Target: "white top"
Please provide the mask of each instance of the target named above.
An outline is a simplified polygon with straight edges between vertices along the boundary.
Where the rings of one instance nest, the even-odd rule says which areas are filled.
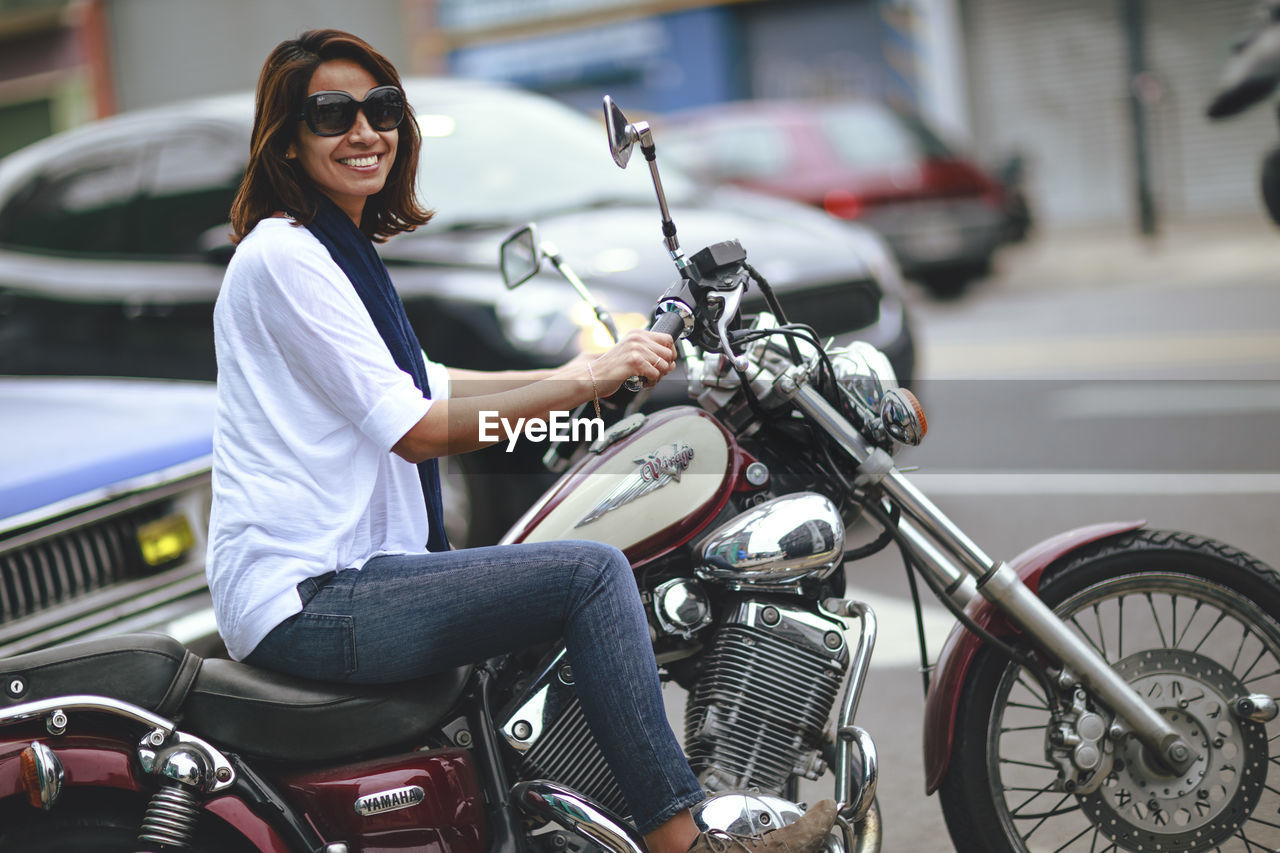
[[[417,468],[390,450],[427,412],[431,403],[396,364],[351,283],[321,243],[308,230],[282,218],[264,219],[240,242],[226,272],[213,316],[219,381],[213,447],[213,496],[206,570],[220,633],[233,659],[243,659],[279,623],[302,609],[295,585],[307,578],[343,568],[358,568],[375,554],[424,553],[430,530]],[[443,366],[427,361],[428,380],[435,400],[448,397],[448,377]]]

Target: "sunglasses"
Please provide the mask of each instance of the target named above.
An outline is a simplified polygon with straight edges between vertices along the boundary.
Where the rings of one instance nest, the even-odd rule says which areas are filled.
[[[314,135],[325,137],[341,135],[349,131],[356,121],[357,113],[362,110],[369,124],[374,130],[384,132],[397,129],[406,113],[403,92],[393,84],[374,88],[368,92],[364,100],[359,101],[349,94],[341,91],[323,91],[315,93],[306,98],[298,118],[304,121]]]

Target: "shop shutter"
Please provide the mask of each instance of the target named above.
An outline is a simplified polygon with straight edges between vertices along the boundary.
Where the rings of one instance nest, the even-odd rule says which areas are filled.
[[[1038,216],[1045,225],[1129,226],[1136,222],[1132,140],[1125,34],[1120,0],[970,0],[965,4],[966,52],[969,67],[974,138],[978,151],[988,161],[1018,149],[1027,155],[1031,168],[1031,192]],[[1145,4],[1147,65],[1154,81],[1148,115],[1153,191],[1162,218],[1187,219],[1260,212],[1256,179],[1262,154],[1280,140],[1273,109],[1263,105],[1232,121],[1209,123],[1204,113],[1232,43],[1247,28],[1256,0],[1150,0]]]

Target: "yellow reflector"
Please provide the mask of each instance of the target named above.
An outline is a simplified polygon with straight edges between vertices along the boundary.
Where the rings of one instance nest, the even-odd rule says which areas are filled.
[[[150,565],[155,566],[170,562],[179,557],[196,543],[187,516],[179,514],[162,518],[139,526],[137,530],[137,537],[144,560]]]
[[[28,802],[35,808],[43,808],[41,792],[40,777],[35,752],[32,747],[28,747],[20,753],[19,768],[19,777],[22,789],[26,794]]]

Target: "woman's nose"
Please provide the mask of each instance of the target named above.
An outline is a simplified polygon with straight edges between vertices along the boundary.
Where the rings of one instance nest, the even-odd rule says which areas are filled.
[[[355,120],[351,128],[348,132],[348,138],[354,141],[368,141],[376,138],[377,132],[371,127],[363,110],[358,110]]]

